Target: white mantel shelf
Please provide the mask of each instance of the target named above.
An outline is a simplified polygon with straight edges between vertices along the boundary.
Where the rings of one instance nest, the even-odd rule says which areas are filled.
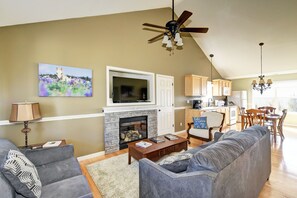
[[[111,113],[118,112],[133,111],[150,110],[154,110],[158,109],[158,106],[156,105],[149,105],[147,106],[132,106],[116,107],[103,107],[103,113]]]

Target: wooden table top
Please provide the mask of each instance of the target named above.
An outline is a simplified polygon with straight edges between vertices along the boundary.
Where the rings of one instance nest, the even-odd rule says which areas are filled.
[[[131,148],[137,150],[137,151],[142,153],[143,154],[150,153],[164,148],[168,147],[185,142],[189,141],[188,140],[184,138],[177,136],[179,138],[175,140],[169,140],[167,139],[163,136],[157,136],[159,137],[163,137],[165,141],[164,142],[156,143],[148,139],[144,139],[139,141],[134,142],[128,143],[128,148],[131,149]],[[144,148],[137,146],[136,145],[137,142],[141,142],[140,141],[145,141],[151,143],[152,143],[152,145],[146,148]]]

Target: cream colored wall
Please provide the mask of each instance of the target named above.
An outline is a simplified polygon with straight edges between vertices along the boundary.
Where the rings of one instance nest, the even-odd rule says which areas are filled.
[[[150,44],[146,41],[160,33],[143,29],[142,23],[147,22],[163,25],[170,19],[171,9],[158,9],[146,11],[104,16],[83,18],[5,27],[0,28],[0,66],[1,70],[0,101],[0,120],[8,120],[12,103],[22,101],[39,101],[43,117],[96,113],[101,112],[102,107],[106,106],[106,65],[115,66],[174,76],[175,86],[175,107],[186,106],[184,94],[184,74],[193,74],[209,76],[210,72],[210,64],[207,58],[199,47],[189,35],[183,37],[184,46],[182,50],[175,50],[171,53],[161,46],[161,41]],[[36,123],[30,125],[32,131],[29,135],[29,143],[35,143],[62,138],[68,142],[74,144],[77,156],[84,155],[104,150],[103,131],[103,118],[88,118],[84,119]],[[38,97],[38,63],[45,63],[84,68],[93,69],[93,97]],[[9,126],[0,126],[0,137],[6,137],[19,145],[23,145],[23,135],[20,131],[23,125],[11,125]],[[175,123],[184,122],[183,111],[178,111]],[[215,70],[212,78],[221,78]]]
[[[240,79],[232,80],[232,90],[234,91],[247,90],[248,92],[248,108],[252,108],[252,89],[251,84],[252,80],[259,80],[256,78],[247,78],[243,79]],[[292,80],[297,80],[297,73],[293,73],[295,74],[282,74],[278,75],[266,76],[265,79],[271,78],[273,82],[279,81]],[[287,118],[286,116],[285,122],[284,124],[297,126],[297,114],[295,113],[288,113]]]

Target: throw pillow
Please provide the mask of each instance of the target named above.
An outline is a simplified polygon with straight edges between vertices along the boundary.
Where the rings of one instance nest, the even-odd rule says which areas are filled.
[[[196,129],[205,129],[209,128],[207,126],[207,117],[193,117],[194,127]]]
[[[179,155],[170,156],[159,162],[159,165],[168,170],[173,172],[178,173],[185,171],[186,171],[188,166],[189,160],[193,155],[192,153],[188,153],[185,152],[181,153],[177,154]]]
[[[41,191],[42,185],[37,171],[33,163],[28,159],[27,159],[25,155],[18,151],[14,150],[10,150],[7,155],[7,158],[3,165],[2,170],[2,171],[4,175],[9,181],[14,188],[16,192],[24,196],[24,197],[33,198],[40,197],[41,195]]]

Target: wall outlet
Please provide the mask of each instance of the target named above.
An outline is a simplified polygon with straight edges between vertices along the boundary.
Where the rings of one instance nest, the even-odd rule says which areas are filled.
[[[183,124],[184,123],[180,122],[180,126],[183,126]]]
[[[190,100],[187,100],[188,105],[190,102]]]

